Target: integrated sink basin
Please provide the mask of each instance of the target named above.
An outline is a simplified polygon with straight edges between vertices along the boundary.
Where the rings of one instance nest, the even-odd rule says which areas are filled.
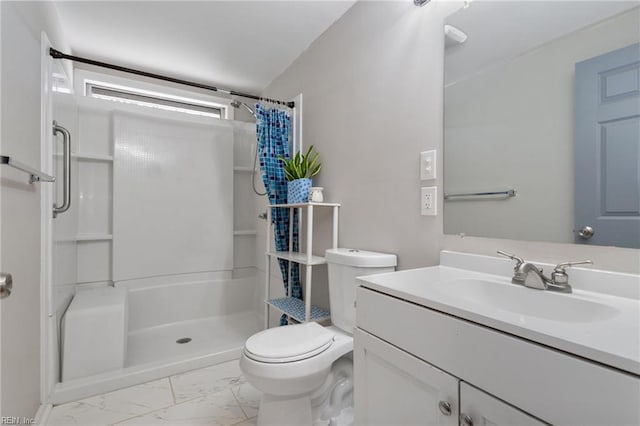
[[[441,252],[441,264],[437,266],[359,277],[359,284],[368,289],[455,317],[535,342],[640,376],[640,275],[575,268],[569,269],[569,283],[573,288],[573,294],[528,288],[511,282],[514,262],[491,257],[450,252]],[[538,267],[550,270],[554,265],[537,263]]]
[[[612,318],[619,314],[618,310],[606,304],[584,299],[574,294],[562,294],[527,288],[523,286],[507,282],[468,278],[440,282],[433,290],[456,298],[460,298],[472,303],[487,305],[493,308],[514,313],[526,317],[534,317],[547,320],[569,322],[594,322]]]

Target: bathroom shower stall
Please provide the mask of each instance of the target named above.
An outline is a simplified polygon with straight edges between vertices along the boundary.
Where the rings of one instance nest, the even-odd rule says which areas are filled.
[[[58,181],[43,198],[43,226],[51,247],[47,260],[50,280],[43,279],[44,336],[44,399],[51,403],[60,403],[237,358],[246,339],[261,328],[262,298],[257,281],[256,254],[257,200],[251,182],[256,143],[255,123],[225,119],[233,114],[223,104],[220,118],[176,112],[85,96],[80,75],[76,75],[75,92],[64,79],[53,82],[49,117],[70,133],[70,139],[60,132],[50,134],[50,146],[42,148]],[[63,203],[68,196],[69,209],[52,217],[50,205]]]

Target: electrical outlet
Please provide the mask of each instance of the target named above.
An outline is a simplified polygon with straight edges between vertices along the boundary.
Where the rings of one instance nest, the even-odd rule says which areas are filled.
[[[421,215],[428,216],[437,216],[437,187],[433,186],[434,187],[421,187]]]
[[[431,150],[429,151],[425,151],[420,153],[420,179],[425,180],[436,179],[436,150]]]

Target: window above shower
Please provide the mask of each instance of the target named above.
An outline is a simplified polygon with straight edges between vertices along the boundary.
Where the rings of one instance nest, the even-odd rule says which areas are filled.
[[[142,106],[161,109],[171,111],[211,117],[216,118],[221,118],[225,117],[225,108],[214,104],[204,104],[188,98],[174,97],[164,93],[141,91],[133,88],[113,86],[100,82],[85,80],[85,96],[107,100],[127,103]]]
[[[75,70],[74,86],[76,93],[87,97],[135,105],[147,108],[152,108],[181,113],[223,119],[234,119],[234,108],[230,108],[230,100],[200,93],[193,91],[187,91],[167,86],[150,83],[138,80],[124,78],[82,70]]]

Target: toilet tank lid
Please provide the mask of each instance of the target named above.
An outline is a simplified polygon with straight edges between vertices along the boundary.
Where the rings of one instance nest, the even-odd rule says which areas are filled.
[[[369,251],[345,248],[339,248],[326,250],[325,255],[327,263],[331,263],[357,267],[368,267],[372,268],[379,267],[395,267],[397,264],[397,255]]]

